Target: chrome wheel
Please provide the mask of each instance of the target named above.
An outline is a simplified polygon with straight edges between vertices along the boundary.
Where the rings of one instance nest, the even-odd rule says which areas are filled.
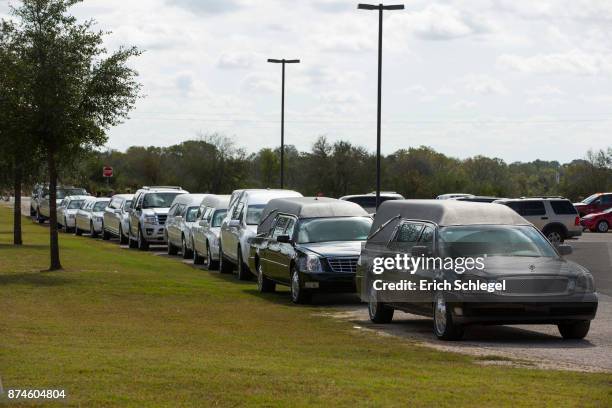
[[[609,226],[607,222],[602,220],[597,225],[597,230],[602,233],[608,232]]]
[[[257,265],[257,283],[258,289],[261,293],[263,290],[263,272],[261,268],[261,264]]]
[[[434,310],[434,320],[436,331],[439,335],[441,335],[446,332],[447,319],[446,316],[446,303],[442,294],[437,294]]]
[[[292,275],[291,282],[291,292],[292,300],[297,303],[300,297],[300,285],[299,276],[297,272],[298,271],[294,271]]]
[[[368,308],[369,314],[371,319],[375,316],[377,315],[379,306],[377,300],[376,290],[372,287],[370,291],[368,302]]]
[[[552,231],[547,234],[547,237],[552,244],[558,244],[562,242],[562,237],[560,232],[556,231]]]

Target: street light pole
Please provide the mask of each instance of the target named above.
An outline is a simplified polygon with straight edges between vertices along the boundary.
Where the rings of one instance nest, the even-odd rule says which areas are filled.
[[[359,4],[357,9],[370,10],[378,10],[379,14],[379,27],[378,50],[378,82],[377,105],[377,144],[376,167],[376,208],[378,209],[380,202],[381,180],[381,115],[382,93],[382,49],[383,27],[383,10],[400,10],[404,9],[404,5],[386,5],[381,4],[377,5],[363,4]]]
[[[280,188],[283,189],[284,187],[284,116],[285,94],[285,64],[300,63],[300,60],[296,59],[292,60],[280,59],[268,59],[267,61],[270,63],[278,63],[282,64],[282,86],[281,109],[281,136],[280,159]]]

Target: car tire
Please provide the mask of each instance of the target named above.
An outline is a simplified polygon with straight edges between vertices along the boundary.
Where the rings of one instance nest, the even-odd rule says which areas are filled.
[[[609,229],[609,225],[607,221],[603,220],[602,220],[597,223],[597,232],[602,233],[607,233]]]
[[[67,222],[67,220],[64,216],[63,223],[63,230],[65,233],[69,233],[70,231],[70,227],[69,229]]]
[[[229,274],[233,272],[233,266],[230,262],[225,256],[223,252],[222,247],[220,247],[219,252],[219,267],[220,273],[225,274]]]
[[[291,298],[292,302],[298,304],[306,304],[311,302],[312,292],[304,288],[300,277],[299,273],[295,267],[291,271],[291,280],[290,284]]]
[[[276,286],[275,282],[271,280],[264,276],[263,271],[261,264],[258,261],[256,266],[257,272],[257,285],[259,293],[271,293],[275,291]]]
[[[237,247],[237,278],[242,281],[246,281],[251,279],[252,277],[247,265],[245,264],[243,260],[241,247]]]
[[[93,222],[90,222],[90,235],[92,238],[96,238],[98,237],[98,233],[96,232],[94,227]]]
[[[146,240],[143,235],[140,226],[138,229],[137,244],[137,248],[142,251],[147,251],[149,248],[149,244]]]
[[[368,303],[368,312],[370,320],[374,323],[381,324],[387,324],[391,322],[393,318],[394,313],[394,309],[383,303],[378,301],[377,292],[372,286],[370,292]]]
[[[119,231],[119,241],[120,245],[130,244],[129,243],[129,238],[125,237],[122,228],[122,227],[120,224]]]
[[[434,333],[438,339],[447,341],[460,340],[463,335],[463,326],[454,323],[451,308],[448,304],[443,293],[437,293],[434,298],[433,307],[433,327]]]
[[[564,233],[560,228],[556,227],[549,227],[544,230],[544,234],[547,238],[553,245],[557,245],[563,243],[565,239],[565,235]]]
[[[102,239],[106,241],[110,240],[111,236],[111,233],[109,232],[103,227],[102,231]]]
[[[563,323],[558,324],[558,329],[563,339],[568,340],[576,340],[583,339],[588,334],[590,327],[590,323],[589,319],[584,321],[579,321]]]
[[[193,257],[193,255],[192,251],[188,249],[184,236],[182,238],[182,247],[181,252],[182,250],[182,255],[183,259],[189,259]]]
[[[33,217],[37,214],[36,213],[35,209],[31,206],[30,207],[30,216]]]
[[[78,236],[82,236],[82,230],[80,230],[80,227],[79,229],[77,225],[75,228],[75,235]]]
[[[207,250],[206,265],[208,270],[211,271],[219,269],[219,265],[220,261],[215,261],[212,259],[212,255],[210,247],[208,241],[206,246]]]
[[[44,219],[40,213],[40,212],[39,208],[36,212],[36,220],[39,224],[43,224],[45,220]]]

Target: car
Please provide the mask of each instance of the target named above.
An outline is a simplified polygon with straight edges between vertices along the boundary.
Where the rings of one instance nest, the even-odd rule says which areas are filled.
[[[498,200],[502,200],[504,199],[500,197],[482,196],[475,196],[469,195],[471,196],[467,196],[455,197],[449,199],[453,200],[469,202],[472,202],[491,203]]]
[[[230,195],[212,195],[207,195],[201,202],[200,216],[195,224],[192,228],[192,242],[194,264],[198,265],[202,264],[206,264],[208,270],[214,270],[218,268],[219,260],[219,240],[221,224],[227,213],[231,197]]]
[[[470,197],[474,196],[472,194],[464,193],[447,193],[449,194],[445,194],[439,195],[435,198],[437,199],[442,200],[450,199],[453,199],[465,197]]]
[[[610,208],[598,213],[592,213],[588,214],[581,218],[580,224],[584,228],[589,230],[593,232],[597,232],[604,233],[608,232],[610,225],[612,225],[612,208]]]
[[[110,198],[103,198],[89,197],[82,203],[81,207],[77,210],[75,218],[75,235],[80,236],[84,233],[89,233],[92,238],[96,238],[103,230],[103,218],[105,209],[110,202]]]
[[[129,213],[129,218],[128,239],[130,248],[137,248],[141,250],[148,250],[150,243],[165,244],[165,230],[164,225],[166,221],[169,209],[176,196],[183,194],[188,194],[189,192],[177,186],[144,186],[135,193]]]
[[[195,223],[200,214],[202,200],[207,195],[203,194],[181,194],[175,198],[168,212],[168,216],[164,227],[167,244],[167,251],[169,255],[175,255],[180,251],[184,259],[188,259],[193,257],[193,251],[191,235],[191,228]]]
[[[35,215],[37,223],[43,223],[50,218],[49,188],[44,187],[37,192],[37,197],[35,200]],[[65,197],[78,195],[83,196],[88,194],[86,190],[82,188],[59,186],[56,190],[56,209]]]
[[[112,196],[108,207],[105,209],[103,217],[103,239],[108,241],[111,237],[115,237],[119,238],[120,244],[124,245],[128,243],[128,223],[129,211],[133,198],[133,194],[117,194]]]
[[[70,232],[75,228],[76,224],[76,214],[84,202],[90,196],[79,195],[74,196],[68,196],[63,199],[57,209],[57,217],[58,227],[60,227],[66,232]]]
[[[357,204],[364,208],[368,213],[372,214],[376,212],[376,191],[371,193],[358,195],[347,195],[339,198],[340,200],[349,201]],[[380,194],[380,203],[390,200],[403,200],[404,198],[402,195],[395,192],[381,191]]]
[[[612,193],[596,193],[577,203],[574,203],[574,206],[578,212],[578,213],[581,218],[588,214],[595,213],[600,213],[607,209],[612,208]]]
[[[238,279],[246,280],[252,277],[248,264],[249,248],[248,239],[256,234],[262,211],[268,202],[274,198],[293,197],[302,197],[300,193],[292,190],[272,189],[248,189],[240,192],[231,205],[226,216],[222,222],[220,229],[220,263],[219,267],[221,273],[231,273],[236,265]]]
[[[481,324],[555,324],[564,339],[580,339],[586,336],[597,311],[598,299],[594,286],[593,277],[587,269],[562,257],[573,249],[568,245],[555,246],[531,223],[506,206],[493,203],[468,203],[451,200],[407,200],[383,203],[376,215],[369,236],[362,250],[356,273],[357,288],[363,301],[368,303],[369,318],[374,322],[382,324],[391,322],[395,309],[433,318],[433,332],[440,340],[459,340],[465,326]],[[412,260],[413,268],[403,269],[396,266],[395,258]],[[376,268],[387,264],[391,260],[382,270]]]
[[[255,237],[250,238],[250,248],[249,265],[256,273],[259,292],[273,292],[277,284],[289,286],[291,291],[291,298],[294,303],[309,303],[313,291],[355,292],[354,278],[362,243],[366,240],[372,224],[372,219],[362,207],[349,201],[320,197],[275,198],[269,202],[263,211],[262,218]]]
[[[34,218],[37,214],[38,205],[43,196],[48,193],[48,184],[40,183],[36,183],[33,187],[32,191],[30,195],[30,216]]]
[[[583,227],[580,224],[580,218],[576,210],[570,201],[562,197],[553,196],[555,197],[526,197],[514,199],[504,199],[495,201],[494,203],[502,204],[511,208],[524,218],[529,221],[544,233],[551,243],[556,244],[563,243],[566,239],[581,236]]]

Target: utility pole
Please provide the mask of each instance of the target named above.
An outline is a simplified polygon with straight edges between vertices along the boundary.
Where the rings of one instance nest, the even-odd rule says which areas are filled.
[[[357,9],[368,10],[378,10],[379,14],[379,27],[378,50],[378,85],[377,108],[377,144],[376,167],[376,208],[378,209],[380,202],[381,180],[381,116],[382,72],[382,49],[383,27],[383,10],[404,10],[404,4],[396,5],[386,5],[380,4],[376,5],[364,4],[359,4]]]
[[[285,64],[301,63],[299,59],[288,60],[284,59],[268,59],[267,61],[270,63],[278,63],[282,64],[282,83],[281,118],[281,136],[280,159],[280,188],[283,189],[284,187],[284,122],[285,88]]]

